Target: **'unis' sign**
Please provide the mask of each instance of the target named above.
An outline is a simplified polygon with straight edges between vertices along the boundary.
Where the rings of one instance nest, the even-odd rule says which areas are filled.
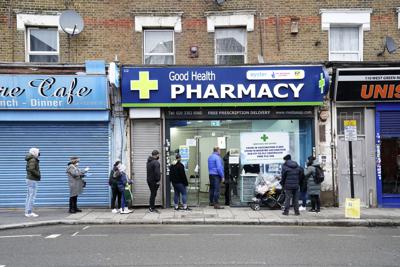
[[[122,69],[122,102],[124,107],[154,107],[207,106],[254,106],[321,105],[329,84],[329,77],[325,69],[321,66],[265,66],[243,67],[211,67],[126,67]]]

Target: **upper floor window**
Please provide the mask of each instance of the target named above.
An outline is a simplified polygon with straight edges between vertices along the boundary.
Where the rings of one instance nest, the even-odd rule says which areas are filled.
[[[216,64],[231,65],[235,65],[242,64],[246,63],[246,57],[247,49],[246,45],[247,41],[246,38],[246,29],[242,28],[221,28],[219,29],[215,29],[215,60]]]
[[[360,31],[360,27],[331,27],[329,31],[329,61],[362,61],[362,31]]]
[[[28,27],[26,33],[27,31],[27,53],[26,57],[28,62],[59,62],[59,37],[57,28],[38,28]]]
[[[174,34],[174,30],[144,30],[144,64],[174,64],[175,62]]]

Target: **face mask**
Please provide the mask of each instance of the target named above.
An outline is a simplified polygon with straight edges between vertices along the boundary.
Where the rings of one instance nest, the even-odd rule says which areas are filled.
[[[38,154],[38,157],[40,157],[41,153],[40,155],[40,151]]]
[[[79,164],[79,162],[78,162],[74,165],[78,166]]]

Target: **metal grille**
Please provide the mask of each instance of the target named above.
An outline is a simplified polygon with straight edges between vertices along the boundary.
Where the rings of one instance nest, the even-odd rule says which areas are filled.
[[[0,123],[0,207],[19,207],[24,206],[26,194],[26,165],[25,156],[31,147],[36,147],[40,149],[40,167],[42,178],[40,182],[35,205],[51,207],[56,206],[67,206],[69,197],[68,179],[65,172],[70,156],[79,156],[81,160],[81,167],[90,166],[91,176],[86,178],[87,184],[83,194],[79,198],[79,205],[84,206],[108,206],[109,202],[108,176],[109,166],[109,128],[107,123],[54,123],[37,122],[33,123]]]
[[[360,135],[364,135],[365,133],[364,120],[364,109],[360,108],[337,108],[337,124],[338,134],[340,135],[344,135],[344,120],[356,120],[357,122],[357,134]]]
[[[382,138],[386,137],[387,138],[396,137],[400,137],[400,111],[382,111],[384,112],[380,112],[380,133]]]

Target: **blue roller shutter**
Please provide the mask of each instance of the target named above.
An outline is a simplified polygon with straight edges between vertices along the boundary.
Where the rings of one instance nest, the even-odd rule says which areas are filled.
[[[384,111],[380,112],[380,131],[381,137],[389,138],[392,137],[400,137],[400,111]]]
[[[92,175],[86,178],[87,186],[79,199],[80,206],[108,206],[109,202],[108,176],[109,166],[109,128],[108,123],[100,122],[89,122],[75,123],[65,122],[61,123],[47,122],[23,123],[0,123],[0,207],[24,207],[26,192],[26,165],[25,156],[30,147],[37,147],[41,150],[40,167],[42,175],[35,204],[39,206],[53,207],[58,206],[68,206],[69,193],[68,180],[65,172],[70,156],[77,156],[81,157],[81,167],[90,166]]]

